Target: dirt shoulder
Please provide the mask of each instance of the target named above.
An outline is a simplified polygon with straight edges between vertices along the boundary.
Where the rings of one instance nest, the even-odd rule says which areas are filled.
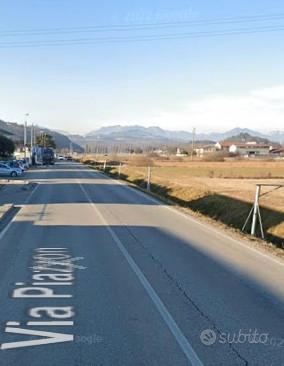
[[[265,252],[273,253],[276,257],[284,258],[284,189],[271,192],[261,198],[261,211],[266,241],[248,235],[250,224],[246,229],[247,233],[243,233],[241,229],[252,206],[256,183],[263,182],[263,178],[210,178],[200,174],[204,166],[199,167],[199,176],[194,176],[192,171],[189,172],[187,167],[178,168],[166,166],[167,169],[153,168],[152,173],[151,194],[157,198],[192,216],[225,232],[229,235]],[[146,192],[146,168],[128,165],[124,165],[121,171],[120,178],[133,186]],[[106,168],[106,174],[118,178],[118,167],[112,167]],[[283,183],[284,179],[267,178],[264,183]],[[272,188],[264,188],[262,194],[267,192]],[[278,163],[272,167],[281,167]],[[231,169],[227,164],[224,168]]]
[[[189,208],[179,206],[174,202],[153,192],[149,192],[146,190],[132,183],[128,182],[130,186],[152,196],[160,201],[170,205],[178,211],[191,216],[200,222],[213,226],[214,228],[223,232],[227,235],[237,240],[240,240],[248,246],[252,248],[256,249],[264,253],[272,255],[279,260],[284,261],[284,248],[276,246],[274,243],[249,235],[220,222],[205,215],[195,211]]]

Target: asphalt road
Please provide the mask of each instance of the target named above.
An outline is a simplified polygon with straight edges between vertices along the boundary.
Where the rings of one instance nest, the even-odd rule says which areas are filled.
[[[12,220],[0,233],[0,345],[0,366],[60,366],[139,365],[152,366],[207,365],[226,366],[243,365],[284,366],[284,267],[282,263],[231,238],[213,228],[184,215],[140,192],[81,165],[62,163],[49,168],[38,168],[27,173],[27,178],[39,183],[33,191],[27,191],[17,196],[17,204],[20,208]],[[13,201],[13,197],[2,196],[2,201]]]

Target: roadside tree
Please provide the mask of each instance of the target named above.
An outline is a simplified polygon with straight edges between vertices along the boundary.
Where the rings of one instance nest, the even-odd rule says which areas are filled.
[[[0,135],[0,156],[3,157],[7,157],[13,154],[15,149],[15,145],[13,141],[10,139],[2,135]]]

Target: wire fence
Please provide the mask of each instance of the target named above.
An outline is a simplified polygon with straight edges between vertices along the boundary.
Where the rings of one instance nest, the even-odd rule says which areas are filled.
[[[163,199],[187,208],[242,231],[276,243],[282,246],[284,238],[284,190],[280,190],[284,184],[284,174],[278,183],[271,180],[279,170],[266,172],[267,183],[262,182],[261,173],[256,179],[249,168],[246,175],[237,173],[236,168],[228,166],[226,175],[223,165],[215,167],[209,164],[204,167],[198,165],[181,165],[173,163],[169,166],[158,166],[152,162],[148,165],[146,160],[139,163],[134,161],[130,162],[110,161],[101,159],[84,162],[94,168],[107,174],[115,179],[121,179],[131,183],[148,192],[156,195]],[[255,203],[255,187],[261,184],[264,188]],[[259,166],[260,172],[265,172],[265,167]],[[223,170],[218,172],[218,167],[222,168]]]

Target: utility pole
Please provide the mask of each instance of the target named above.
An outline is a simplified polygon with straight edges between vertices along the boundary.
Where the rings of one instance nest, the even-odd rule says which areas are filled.
[[[150,192],[151,190],[151,175],[152,171],[151,170],[151,166],[148,166],[147,173],[147,191]]]
[[[32,154],[33,144],[33,139],[34,141],[33,134],[34,127],[32,123],[31,128],[30,134],[31,144],[31,152]]]
[[[26,159],[26,154],[27,138],[27,119],[29,115],[29,113],[26,113],[25,115],[24,130],[24,156]]]
[[[29,113],[26,113],[25,115],[24,130],[24,146],[28,145],[27,144],[27,118],[29,115]]]
[[[191,160],[193,160],[194,152],[195,138],[196,128],[194,127],[192,131],[192,147],[191,156]]]
[[[253,209],[253,216],[251,230],[251,235],[255,236],[256,228],[257,219],[259,212],[259,200],[261,188],[261,185],[257,185],[256,187],[256,191],[254,204]]]
[[[25,121],[24,126],[24,147],[26,147],[27,141],[27,121]]]
[[[36,145],[36,125],[34,125],[33,128],[33,145]]]
[[[46,134],[44,131],[42,134],[42,144],[45,149],[46,147]]]
[[[120,178],[121,174],[122,163],[120,161],[119,165],[118,174],[118,178]]]

